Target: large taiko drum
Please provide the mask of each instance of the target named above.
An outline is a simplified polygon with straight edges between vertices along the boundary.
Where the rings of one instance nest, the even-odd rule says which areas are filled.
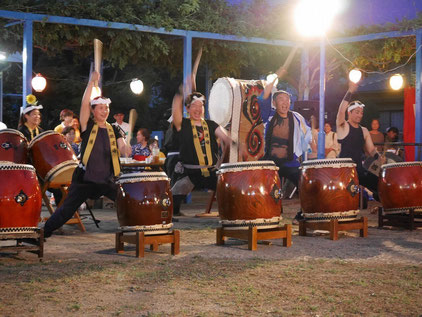
[[[378,183],[378,192],[384,211],[392,213],[398,213],[408,210],[410,208],[422,209],[422,162],[401,162],[397,163],[386,164],[381,166],[381,171]]]
[[[39,177],[45,182],[50,182],[50,186],[67,184],[71,181],[73,172],[78,165],[78,161],[72,148],[63,135],[53,131],[45,131],[34,138],[29,145],[31,159]]]
[[[300,203],[305,220],[310,221],[328,221],[332,219],[336,219],[344,221],[355,219],[359,212],[359,183],[356,169],[356,165],[351,159],[345,158],[337,159],[323,159],[304,161],[301,165],[301,174],[299,186]]]
[[[248,162],[228,163],[222,164],[218,172],[217,193],[217,197],[219,213],[223,227],[240,227],[256,226],[260,228],[270,228],[279,226],[282,211],[281,184],[278,174],[278,169],[273,161],[252,161]]]
[[[118,220],[122,230],[131,231],[143,231],[147,234],[156,234],[167,233],[172,228],[173,202],[169,179],[164,172],[142,172],[140,173],[133,173],[123,174],[117,182],[119,186],[116,202]]]
[[[246,151],[241,152],[237,146],[231,145],[230,152],[229,162],[248,161],[255,161],[261,158],[264,154],[264,124],[261,110],[258,103],[258,97],[264,89],[264,82],[260,80],[240,80],[224,77],[219,79],[213,84],[209,98],[209,113],[210,119],[222,126],[230,130],[232,139],[237,142],[245,145]]]
[[[13,231],[23,232],[27,230],[33,230],[37,228],[41,211],[42,199],[41,192],[35,170],[33,166],[24,164],[18,164],[2,161],[0,163],[0,232],[15,232]]]
[[[0,161],[6,161],[13,162],[19,164],[28,164],[28,144],[26,139],[24,135],[20,132],[16,130],[12,129],[4,129],[0,131]]]

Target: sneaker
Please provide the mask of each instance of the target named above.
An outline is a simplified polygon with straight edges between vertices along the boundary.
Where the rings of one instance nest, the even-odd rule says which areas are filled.
[[[293,226],[294,225],[298,225],[300,220],[304,220],[304,218],[301,209],[295,216],[292,221]]]

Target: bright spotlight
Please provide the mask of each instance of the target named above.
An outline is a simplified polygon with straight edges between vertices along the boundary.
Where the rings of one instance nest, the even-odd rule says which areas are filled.
[[[7,57],[7,54],[5,52],[1,51],[0,52],[0,61],[5,61]]]
[[[389,81],[390,85],[393,90],[398,90],[402,88],[404,81],[402,75],[398,74],[394,74],[396,75],[391,76]]]
[[[349,73],[349,77],[350,81],[354,83],[358,83],[361,80],[362,76],[362,72],[360,70],[356,69],[352,69]]]
[[[275,79],[274,86],[277,86],[278,82],[278,78],[277,74],[273,73],[268,75],[267,74],[266,81],[269,82],[273,82]]]
[[[294,16],[296,27],[302,35],[311,37],[322,36],[329,28],[336,14],[338,14],[342,9],[344,5],[344,0],[301,0],[294,11]]]
[[[130,87],[133,93],[136,94],[141,94],[144,88],[143,82],[141,80],[137,79],[133,79],[130,84]]]
[[[90,100],[94,100],[93,99],[102,95],[101,89],[99,87],[95,86],[92,88],[91,97],[90,95]]]

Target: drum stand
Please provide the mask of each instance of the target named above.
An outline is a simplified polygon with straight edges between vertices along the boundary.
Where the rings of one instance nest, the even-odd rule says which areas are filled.
[[[419,227],[422,227],[422,221],[415,221],[415,219],[422,219],[422,213],[415,213],[415,208],[403,209],[402,213],[388,214],[384,214],[384,207],[378,207],[378,227],[381,228],[385,225],[389,226],[400,227],[408,228],[410,230],[414,230]],[[405,213],[408,209],[409,213]]]
[[[247,240],[248,242],[248,249],[253,251],[257,249],[257,244],[258,240],[278,239],[283,238],[283,246],[288,247],[292,246],[291,245],[292,227],[289,223],[283,226],[285,227],[281,227],[266,229],[260,229],[255,226],[249,226],[248,229],[235,229],[224,227],[217,228],[216,235],[216,245],[224,245],[225,241],[225,237],[230,237],[238,239]],[[271,244],[271,242],[265,241],[264,244]]]
[[[21,251],[27,251],[32,252],[38,254],[38,257],[41,261],[43,257],[44,245],[44,229],[34,229],[33,232],[0,232],[0,240],[16,240],[16,246],[0,246],[0,252],[11,251],[17,251],[18,253]]]
[[[61,190],[62,194],[62,198],[57,208],[60,207],[67,195],[68,194],[67,189],[68,184],[60,185],[61,186],[54,185],[54,186],[49,183],[51,182],[48,182],[43,185],[41,190],[43,199],[46,206],[51,216],[54,212],[54,210],[46,194],[46,191],[50,188],[58,188]],[[81,232],[86,232],[85,226],[82,222],[81,218],[78,211],[76,211],[73,218],[69,219],[66,223],[67,224],[77,224]],[[47,217],[42,219],[45,221],[49,218]],[[95,220],[96,225],[98,226],[96,222]]]
[[[166,243],[171,243],[171,254],[175,255],[179,254],[180,250],[180,230],[174,230],[171,232],[165,234],[149,235],[145,235],[145,232],[141,231],[125,231],[121,230],[121,231],[116,232],[115,240],[115,244],[116,252],[121,254],[124,253],[124,243],[136,244],[136,257],[144,257],[145,249],[145,244],[150,244],[150,251],[158,251],[158,245]]]
[[[301,220],[299,222],[299,236],[307,236],[306,229],[319,230],[324,230],[329,231],[331,240],[338,240],[338,231],[360,230],[360,237],[368,237],[368,224],[367,217],[361,217],[360,219],[356,219],[351,221],[343,221],[336,219],[332,219],[328,221],[316,222]]]

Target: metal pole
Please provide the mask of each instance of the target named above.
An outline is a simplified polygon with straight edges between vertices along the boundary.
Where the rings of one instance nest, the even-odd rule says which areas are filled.
[[[26,108],[26,96],[32,93],[31,80],[32,80],[33,44],[33,22],[30,20],[25,20],[24,24],[23,45],[22,61],[23,63],[23,72],[22,95],[22,106]]]
[[[0,121],[3,122],[3,72],[0,72]]]
[[[190,33],[188,32],[186,36],[182,39],[184,40],[183,44],[183,76],[184,84],[186,84],[186,81],[191,74],[192,72],[192,37]],[[189,87],[188,90],[184,90],[185,94],[186,94],[192,93],[191,92],[191,87]],[[187,114],[185,108],[184,109],[184,116],[188,115]],[[185,100],[187,96],[185,95],[184,98]]]
[[[325,105],[325,39],[326,38],[322,37],[320,43],[320,86],[319,93],[320,97],[319,108],[319,122],[318,145],[318,154],[317,156],[319,160],[325,158],[325,135],[323,127],[324,127]]]
[[[309,100],[309,52],[309,48],[308,46],[304,46],[302,50],[301,61],[301,81],[304,82],[303,93],[303,95],[298,98],[302,97],[303,99],[301,100]]]
[[[415,106],[415,143],[422,143],[422,129],[421,125],[422,117],[422,110],[421,106],[422,100],[422,86],[421,88],[422,83],[421,79],[422,63],[422,51],[419,49],[416,55],[416,73]],[[418,49],[422,44],[422,31],[419,29],[416,34],[416,48]],[[417,146],[415,149],[415,161],[422,161],[421,151],[421,147]]]

